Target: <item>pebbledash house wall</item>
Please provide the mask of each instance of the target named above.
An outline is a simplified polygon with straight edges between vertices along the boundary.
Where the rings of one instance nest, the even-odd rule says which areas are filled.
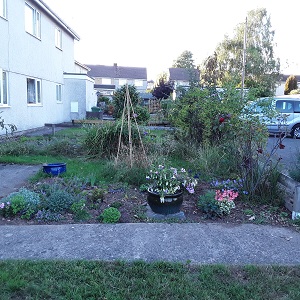
[[[69,90],[65,83],[64,73],[75,73],[74,52],[74,40],[79,40],[79,37],[64,23],[40,0],[7,0],[7,18],[0,17],[0,69],[7,72],[8,78],[8,105],[4,105],[0,106],[1,115],[7,123],[15,124],[20,131],[41,127],[46,123],[54,123],[67,122],[71,120],[71,102],[74,97],[71,92],[65,93],[65,89]],[[25,31],[25,2],[40,12],[41,18],[41,35],[40,39]],[[41,104],[27,104],[27,78],[32,78],[41,80]],[[62,33],[62,47],[60,49],[55,46],[55,27],[60,29]],[[62,102],[56,101],[56,85],[62,85]],[[73,77],[76,82],[76,74]],[[70,82],[69,78],[66,83]]]

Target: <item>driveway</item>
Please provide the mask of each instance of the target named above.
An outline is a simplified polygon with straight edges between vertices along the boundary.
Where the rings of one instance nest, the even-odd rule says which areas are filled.
[[[288,137],[287,137],[283,139],[282,144],[284,145],[284,149],[277,149],[276,153],[275,153],[274,157],[277,158],[281,157],[281,164],[283,165],[284,169],[289,169],[293,167],[297,161],[298,157],[300,160],[300,139],[295,139]],[[278,138],[271,136],[270,136],[268,140],[267,150],[268,150],[269,154],[278,141]]]
[[[39,165],[27,165],[7,164],[0,164],[0,198],[4,197],[11,193],[12,192],[16,191],[23,186],[24,186],[30,177],[37,173],[41,168],[43,166]]]

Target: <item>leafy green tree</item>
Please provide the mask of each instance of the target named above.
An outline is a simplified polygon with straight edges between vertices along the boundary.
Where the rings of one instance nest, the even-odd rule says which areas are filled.
[[[220,63],[219,63],[217,54],[215,51],[214,54],[208,57],[204,62],[202,67],[201,68],[201,84],[208,87],[213,86],[221,86],[221,84],[220,79],[224,77],[223,74]]]
[[[269,17],[265,8],[249,11],[247,17],[247,28],[244,23],[237,24],[232,38],[225,36],[223,41],[216,48],[214,57],[217,59],[216,65],[218,69],[218,80],[223,86],[227,81],[238,80],[238,86],[241,86],[242,73],[243,67],[243,54],[244,36],[245,26],[247,29],[246,59],[245,72],[245,87],[250,88],[255,88],[257,96],[272,96],[274,94],[279,77],[280,63],[279,59],[274,57],[274,36],[275,32],[271,28],[271,22]]]
[[[135,86],[133,85],[128,85],[128,89],[129,97],[131,101],[130,110],[131,117],[134,117],[138,123],[147,123],[150,117],[150,115],[147,108],[142,106],[141,105],[141,100],[140,95]],[[119,118],[121,118],[123,114],[124,108],[127,104],[126,102],[127,98],[126,92],[126,85],[123,85],[121,88],[117,89],[113,97],[114,113],[114,117],[118,119]]]
[[[297,90],[298,88],[297,79],[294,75],[290,75],[287,79],[285,85],[284,91],[284,95],[288,95],[290,94],[292,90]]]
[[[176,68],[182,68],[191,69],[195,69],[196,67],[194,63],[193,55],[191,51],[185,50],[175,61],[174,59],[173,66],[171,67]]]
[[[124,102],[126,106],[126,98],[127,100],[126,91],[126,85],[123,85],[123,86],[116,90],[116,91],[113,97],[114,113],[115,118],[119,118],[122,116],[124,107]],[[130,99],[133,107],[134,107],[141,103],[141,99],[139,93],[134,85],[128,85],[128,90]]]

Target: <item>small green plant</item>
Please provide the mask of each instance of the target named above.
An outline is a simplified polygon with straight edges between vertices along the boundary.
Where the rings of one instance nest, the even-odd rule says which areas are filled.
[[[122,203],[118,201],[114,201],[116,202],[111,203],[110,207],[113,207],[119,209],[122,205]]]
[[[254,211],[251,209],[247,209],[243,210],[243,213],[247,216],[253,216],[254,215]]]
[[[213,219],[217,217],[220,217],[221,215],[220,207],[215,199],[215,191],[211,190],[209,190],[204,194],[200,196],[197,204],[199,209],[204,213],[206,218]]]
[[[90,199],[93,203],[102,202],[103,202],[104,198],[105,191],[103,189],[99,188],[94,188],[92,191],[92,192],[89,198],[90,198]]]
[[[104,209],[104,210],[100,216],[99,215],[99,220],[100,220],[104,223],[117,223],[119,220],[121,216],[121,214],[117,208],[113,207],[111,207]]]
[[[75,221],[80,221],[89,220],[91,216],[90,215],[87,211],[86,208],[86,201],[82,199],[81,200],[72,204],[70,209],[71,211],[74,215],[73,217]]]

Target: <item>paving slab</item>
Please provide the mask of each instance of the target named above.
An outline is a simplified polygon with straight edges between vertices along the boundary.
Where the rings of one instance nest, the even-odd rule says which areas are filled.
[[[148,262],[159,261],[180,262],[184,263],[189,262],[193,264],[259,265],[300,265],[300,233],[288,228],[252,224],[232,225],[210,223],[206,224],[198,223],[169,224],[161,223],[125,223],[123,224],[84,224],[62,225],[39,225],[21,226],[9,225],[1,226],[0,245],[0,259],[22,259],[43,260],[47,259],[62,260],[90,260],[113,261],[120,260],[129,261],[142,260]]]

